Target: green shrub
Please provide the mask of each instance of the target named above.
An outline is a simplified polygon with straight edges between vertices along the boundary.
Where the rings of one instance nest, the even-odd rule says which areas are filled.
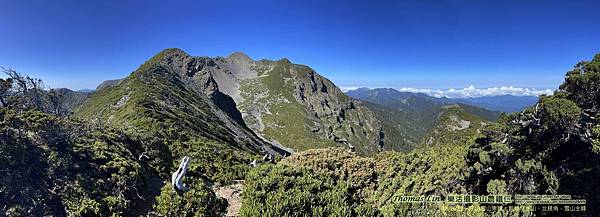
[[[7,211],[23,212],[33,215],[51,214],[56,215],[125,215],[138,199],[136,195],[145,193],[139,191],[144,189],[143,177],[141,173],[143,169],[132,152],[135,142],[124,135],[108,129],[93,128],[73,119],[60,118],[33,110],[21,111],[9,110],[0,108],[0,166],[9,174],[0,180],[0,186],[6,187],[4,192],[0,196],[0,206]]]
[[[191,189],[182,195],[178,195],[170,184],[169,182],[162,187],[160,195],[156,197],[156,202],[154,206],[154,209],[156,213],[162,216],[183,216],[187,217],[196,216],[221,216],[224,212],[227,205],[226,201],[217,197],[214,192],[205,185],[201,180],[197,179],[186,178],[186,182],[189,182]]]
[[[598,125],[593,128],[593,133],[595,137],[594,141],[593,142],[592,151],[596,153],[596,154],[600,154],[600,125]]]
[[[250,172],[247,177],[243,194],[242,208],[240,210],[240,216],[352,216],[354,206],[348,185],[344,182],[338,182],[334,179],[322,174],[315,173],[305,168],[291,166],[286,164],[279,164],[277,165],[263,165]],[[366,212],[365,207],[360,207],[360,212]]]
[[[440,146],[432,149],[417,150],[409,154],[390,152],[381,153],[373,158],[357,156],[342,149],[317,149],[304,151],[287,158],[276,165],[264,165],[251,171],[246,178],[242,207],[239,213],[243,216],[302,216],[306,215],[351,216],[400,216],[427,215],[427,213],[416,214],[424,209],[422,205],[401,203],[391,198],[396,195],[436,195],[443,196],[450,192],[463,192],[461,170],[464,160],[465,147]],[[430,209],[439,210],[442,205],[430,204]]]

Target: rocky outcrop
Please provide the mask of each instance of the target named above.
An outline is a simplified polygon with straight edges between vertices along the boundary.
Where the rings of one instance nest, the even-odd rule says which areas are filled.
[[[348,146],[352,148],[361,145],[360,149],[372,151],[380,145],[380,125],[371,112],[358,101],[348,98],[329,80],[319,75],[311,69],[305,66],[295,66],[299,69],[290,69],[291,72],[296,73],[293,78],[295,89],[294,94],[295,100],[307,109],[308,115],[314,122],[312,132],[317,135]]]

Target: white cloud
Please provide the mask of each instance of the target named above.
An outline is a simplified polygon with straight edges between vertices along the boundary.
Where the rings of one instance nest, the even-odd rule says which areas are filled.
[[[530,88],[507,86],[500,87],[480,88],[470,85],[471,86],[460,89],[441,89],[419,88],[411,88],[409,87],[395,88],[400,91],[405,92],[424,93],[431,96],[437,97],[460,98],[476,97],[489,96],[508,95],[523,96],[538,96],[543,94],[547,95],[551,95],[554,91],[550,89],[542,89]],[[357,89],[353,87],[350,87],[345,90]]]
[[[355,90],[361,87],[357,87],[351,86],[353,87],[340,87],[340,88],[344,93],[351,90]]]

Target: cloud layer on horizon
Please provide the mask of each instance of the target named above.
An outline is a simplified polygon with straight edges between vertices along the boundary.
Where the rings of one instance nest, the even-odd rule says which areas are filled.
[[[449,89],[441,89],[419,88],[401,87],[403,88],[393,88],[399,91],[404,92],[423,93],[432,96],[437,97],[460,98],[491,96],[505,95],[528,96],[551,95],[554,91],[550,89],[543,89],[530,88],[507,86],[498,87],[482,88],[477,88],[473,85],[469,85],[471,86],[460,89],[451,88]],[[358,87],[341,87],[342,91],[346,92],[352,90],[358,89]]]

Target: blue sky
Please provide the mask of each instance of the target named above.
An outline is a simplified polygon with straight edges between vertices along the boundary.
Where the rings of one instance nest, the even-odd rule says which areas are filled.
[[[342,87],[357,87],[464,88],[472,85],[483,88],[506,86],[538,88],[555,88],[562,82],[564,73],[578,61],[590,59],[600,51],[600,3],[593,1],[516,0],[512,1],[427,1],[229,1],[60,1],[37,1],[3,0],[0,21],[0,64],[43,79],[49,87],[93,88],[103,80],[125,77],[146,60],[164,48],[178,47],[195,56],[226,56],[235,51],[241,51],[256,59],[280,59],[286,57],[294,62],[308,65]]]

